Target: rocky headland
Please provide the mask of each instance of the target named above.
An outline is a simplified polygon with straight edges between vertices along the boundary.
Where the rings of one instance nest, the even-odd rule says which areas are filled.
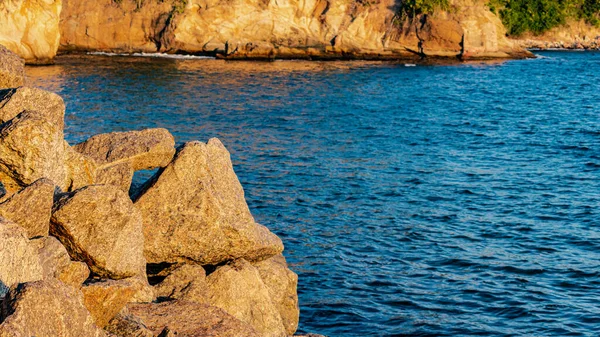
[[[242,187],[234,172],[228,151],[217,138],[205,142],[189,142],[176,147],[174,137],[165,128],[97,135],[73,147],[63,139],[65,105],[61,97],[53,93],[23,86],[23,61],[0,46],[0,336],[78,336],[292,336],[298,327],[297,275],[289,269],[282,254],[283,242],[265,227],[256,223],[246,204]],[[138,189],[131,189],[134,171],[158,169],[157,173]]]
[[[596,50],[600,49],[600,27],[596,27],[589,24],[582,20],[571,20],[564,25],[553,28],[546,32],[540,35],[534,35],[530,33],[524,35],[514,40],[516,44],[528,49],[577,49]]]

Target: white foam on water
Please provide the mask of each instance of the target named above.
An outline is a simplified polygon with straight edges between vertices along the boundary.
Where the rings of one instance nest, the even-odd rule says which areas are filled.
[[[403,65],[406,67],[416,67],[416,64],[407,63]]]
[[[136,57],[145,57],[158,58],[181,59],[187,60],[190,59],[215,59],[215,57],[207,56],[186,55],[180,54],[155,53],[143,53],[145,52],[137,53],[123,53],[101,52],[87,52],[88,55],[113,56],[118,56],[125,57],[129,56]]]

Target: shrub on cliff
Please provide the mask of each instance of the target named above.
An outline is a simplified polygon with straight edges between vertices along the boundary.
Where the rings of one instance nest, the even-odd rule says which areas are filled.
[[[400,8],[398,11],[401,17],[402,16],[411,18],[421,14],[432,14],[436,10],[440,9],[442,10],[446,10],[450,7],[449,0],[403,0]]]
[[[600,24],[600,0],[491,0],[488,4],[492,11],[499,14],[510,35],[518,36],[526,32],[531,32],[535,34],[540,34],[550,29],[564,24],[568,18],[577,19],[582,19],[591,24],[596,25]]]

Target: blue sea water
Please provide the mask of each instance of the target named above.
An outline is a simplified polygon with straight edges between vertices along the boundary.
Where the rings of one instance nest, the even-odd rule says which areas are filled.
[[[89,56],[61,58],[55,66],[27,68],[30,84],[60,93],[67,103],[66,137],[72,144],[98,133],[155,127],[169,128],[179,143],[218,137],[228,147],[254,217],[283,238],[290,267],[299,274],[300,331],[337,336],[596,336],[600,335],[600,52],[539,52],[539,59],[504,62],[406,66],[401,63],[355,62],[238,62]]]

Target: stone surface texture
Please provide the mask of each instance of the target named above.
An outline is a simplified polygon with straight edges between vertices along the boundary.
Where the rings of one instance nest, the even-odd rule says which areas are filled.
[[[41,117],[54,124],[58,129],[63,130],[64,126],[65,104],[62,98],[58,95],[38,88],[22,87],[0,90],[0,123],[6,122],[12,119],[25,110],[34,111],[38,117]]]
[[[239,258],[258,261],[280,253],[283,249],[282,241],[265,227],[255,223],[244,198],[244,192],[233,170],[229,154],[221,142],[213,137],[207,144],[196,142],[187,143],[180,147],[173,161],[165,168],[158,172],[135,199],[135,205],[141,212],[144,220],[145,256],[149,263],[193,261],[202,265],[219,263]]]
[[[6,288],[21,283],[41,280],[43,277],[43,271],[38,254],[36,245],[28,240],[26,232],[23,228],[12,222],[0,217],[0,298],[4,295],[2,289],[6,290]]]
[[[262,280],[259,271],[248,262],[242,259],[220,267],[206,278],[209,291],[209,304],[221,308],[241,321],[251,325],[263,336],[283,337],[287,335],[281,316],[276,306],[271,299],[268,288]]]
[[[60,40],[60,36],[59,21],[62,8],[62,0],[10,0],[0,2],[0,43],[24,59],[27,63],[34,64],[44,64],[51,63],[57,52]]]
[[[106,326],[125,306],[131,299],[138,290],[135,285],[127,280],[101,280],[89,283],[84,285],[81,289],[84,296],[84,303],[86,307],[92,315],[97,326],[102,327]]]
[[[165,278],[161,283],[155,286],[156,294],[158,298],[178,299],[184,299],[188,301],[199,303],[208,303],[208,289],[206,281],[206,273],[203,267],[198,265],[182,265]]]
[[[0,89],[17,87],[23,85],[25,73],[24,72],[24,62],[20,57],[9,50],[0,43]]]
[[[47,179],[42,178],[13,195],[7,200],[0,204],[0,216],[10,219],[26,230],[28,237],[31,238],[41,236],[47,236],[49,232],[49,225],[55,189],[54,183]]]
[[[234,337],[258,337],[263,335],[258,333],[250,326],[238,320],[221,309],[204,304],[181,301],[168,301],[168,302],[145,304],[128,304],[127,308],[130,314],[136,317],[150,330],[156,335],[160,334],[167,328],[170,333],[175,336],[184,336],[188,337],[197,336]]]
[[[51,234],[59,239],[67,249],[74,260],[86,262],[92,271],[100,276],[115,279],[120,279],[144,274],[146,262],[143,256],[143,238],[140,215],[127,195],[113,186],[103,185],[92,185],[64,195],[55,205],[51,220]]]
[[[107,335],[95,325],[93,319],[84,306],[82,295],[76,288],[68,286],[56,280],[49,280],[40,281],[22,284],[12,288],[5,301],[0,318],[0,336],[34,336],[89,337],[102,337]]]

